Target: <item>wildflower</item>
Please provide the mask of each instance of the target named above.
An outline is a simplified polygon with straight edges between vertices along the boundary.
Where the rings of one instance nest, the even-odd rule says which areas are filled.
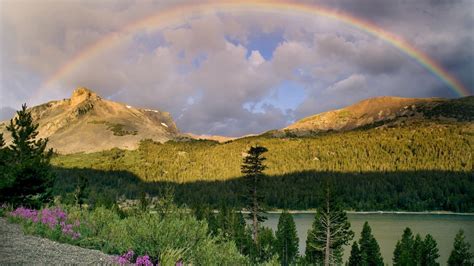
[[[76,239],[80,237],[80,233],[74,231],[74,227],[78,227],[81,223],[77,220],[72,224],[67,223],[68,214],[59,208],[50,209],[46,208],[39,211],[29,209],[20,207],[10,213],[10,216],[32,221],[34,223],[41,223],[47,226],[52,230],[58,230],[60,229],[63,234],[72,238],[72,239]]]
[[[118,262],[120,264],[127,264],[131,263],[131,259],[133,258],[134,252],[131,250],[128,251],[128,252],[120,256],[119,255]]]
[[[147,255],[143,256],[141,256],[137,257],[135,264],[136,265],[153,266],[153,264],[150,260],[149,256]]]

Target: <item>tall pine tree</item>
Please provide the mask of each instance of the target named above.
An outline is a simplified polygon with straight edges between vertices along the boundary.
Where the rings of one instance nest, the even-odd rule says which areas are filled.
[[[368,222],[365,222],[361,233],[361,237],[359,241],[361,261],[361,265],[375,266],[384,265],[382,255],[381,257],[380,248],[374,236],[372,235],[370,226],[369,226]]]
[[[266,216],[263,215],[264,211],[261,206],[263,198],[261,193],[259,191],[260,184],[263,176],[263,172],[266,168],[263,162],[267,159],[262,154],[268,151],[265,147],[256,145],[251,147],[244,158],[241,167],[241,171],[244,177],[248,190],[246,196],[246,209],[250,212],[248,217],[252,222],[252,234],[258,249],[258,242],[259,224],[266,220]]]
[[[315,263],[320,264],[324,263],[325,266],[342,263],[342,256],[343,246],[348,244],[349,241],[353,238],[354,234],[350,229],[350,224],[348,221],[346,212],[342,210],[341,206],[336,202],[335,198],[331,195],[329,185],[326,189],[325,198],[323,204],[317,210],[312,227],[308,232],[308,236],[306,242],[306,258],[309,263]]]
[[[472,258],[473,260],[473,255],[470,251],[470,249],[471,245],[465,239],[464,232],[463,230],[459,230],[459,231],[456,235],[454,241],[454,246],[448,260],[448,265],[450,265],[465,266],[463,265],[469,266],[473,265]]]
[[[411,259],[413,262],[420,263],[422,259],[422,256],[424,244],[422,239],[420,235],[418,234],[417,233],[414,239],[412,253],[412,257]]]
[[[259,246],[257,246],[257,248],[258,254],[255,262],[258,264],[267,262],[271,260],[275,254],[275,244],[276,240],[273,232],[271,228],[265,227],[264,226],[259,228],[260,231],[258,235],[259,239],[258,240]]]
[[[357,241],[354,241],[351,250],[351,252],[348,263],[348,266],[358,266],[362,265],[362,259],[360,250]]]
[[[5,146],[5,142],[2,133],[0,133],[0,192],[4,193],[3,192],[2,190],[7,187],[11,186],[12,179],[9,167],[9,154],[8,150]],[[0,201],[2,200],[2,196],[0,194]]]
[[[440,264],[436,261],[439,257],[439,249],[437,248],[437,244],[433,237],[429,234],[427,234],[423,242],[423,247],[422,251],[421,264],[423,266],[432,266],[430,265],[436,266]]]
[[[288,265],[292,263],[295,259],[298,253],[298,246],[299,240],[297,234],[295,223],[293,219],[292,215],[285,210],[279,217],[278,225],[276,233],[276,248],[282,265]]]
[[[419,265],[424,266],[433,265],[435,266],[440,264],[436,261],[439,257],[438,249],[437,244],[433,237],[429,234],[426,235],[424,240],[422,240],[421,236],[418,234],[414,237],[412,232],[410,228],[406,228],[403,233],[401,241],[398,241],[396,247],[394,251],[393,264],[405,266],[406,265]]]
[[[17,116],[11,120],[7,128],[12,137],[12,143],[6,151],[8,159],[8,175],[1,178],[7,178],[6,182],[2,181],[3,185],[0,192],[2,199],[16,205],[25,205],[33,207],[38,207],[43,203],[48,202],[51,198],[51,191],[54,180],[54,176],[51,170],[50,161],[52,154],[52,149],[46,151],[46,147],[48,139],[37,138],[38,132],[38,124],[34,124],[31,114],[27,109],[26,103],[21,110],[17,112]]]
[[[414,239],[413,234],[410,228],[407,227],[404,231],[402,237],[401,242],[400,240],[397,242],[393,257],[393,264],[394,266],[401,265],[405,266],[406,265],[416,265],[416,264],[413,258],[413,253]]]

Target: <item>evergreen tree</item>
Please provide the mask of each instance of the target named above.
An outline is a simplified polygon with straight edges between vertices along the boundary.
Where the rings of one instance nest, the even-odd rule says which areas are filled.
[[[393,264],[394,266],[401,265],[403,266],[408,265],[416,265],[416,262],[414,258],[414,254],[413,250],[414,246],[414,239],[413,234],[410,228],[407,227],[404,231],[402,237],[401,242],[400,240],[397,242],[393,257]]]
[[[421,263],[423,250],[424,246],[424,243],[420,235],[418,234],[417,233],[414,239],[412,253],[412,261],[416,263]]]
[[[76,204],[82,208],[82,206],[85,202],[87,198],[88,190],[88,185],[89,183],[88,178],[83,175],[82,174],[79,178],[79,181],[74,192],[75,205]]]
[[[241,167],[241,171],[246,182],[248,191],[246,195],[247,202],[246,207],[249,212],[249,218],[252,222],[252,231],[253,237],[258,249],[258,242],[259,224],[267,219],[262,213],[265,211],[261,208],[261,203],[263,199],[262,193],[259,194],[260,183],[261,183],[263,176],[263,172],[267,167],[262,163],[267,159],[262,154],[268,151],[265,147],[260,146],[256,146],[252,146],[248,151],[247,154],[244,158]]]
[[[305,252],[308,262],[321,264],[322,262],[326,266],[333,264],[338,264],[342,263],[342,248],[353,238],[354,234],[350,229],[350,224],[348,221],[346,213],[335,200],[330,193],[329,185],[326,190],[324,204],[317,209],[317,212],[312,227],[308,232],[308,237],[306,241],[306,250]]]
[[[421,265],[424,266],[429,266],[433,265],[434,266],[439,265],[439,263],[435,261],[439,258],[439,251],[437,247],[437,244],[433,237],[429,234],[427,234],[423,242],[423,249],[421,259]]]
[[[362,265],[374,266],[377,265],[384,265],[382,255],[381,257],[380,248],[374,236],[372,235],[370,226],[369,226],[368,222],[365,222],[361,233],[361,237],[359,241],[361,261]]]
[[[362,265],[362,259],[360,250],[357,241],[354,241],[351,250],[351,252],[348,263],[348,266],[358,266]]]
[[[231,230],[231,216],[230,218],[231,211],[227,206],[226,204],[221,204],[221,206],[219,209],[219,211],[216,216],[217,223],[221,233],[226,239],[231,239],[232,235]]]
[[[460,266],[460,265],[464,266],[473,265],[472,258],[473,260],[473,255],[470,251],[470,249],[471,245],[465,240],[464,231],[461,229],[456,235],[454,241],[454,246],[448,260],[448,265],[455,265]]]
[[[5,146],[5,142],[2,133],[0,133],[0,192],[2,192],[2,188],[9,187],[11,183],[11,179],[10,172],[8,167],[9,163],[9,154],[8,150]],[[0,201],[2,200],[2,196],[0,194]]]
[[[205,213],[207,213],[206,220],[207,218],[208,225],[208,229],[209,233],[213,236],[217,236],[219,231],[219,227],[216,216],[211,210],[209,210]]]
[[[266,262],[270,260],[271,260],[275,253],[275,248],[276,240],[273,232],[271,228],[265,227],[261,227],[258,236],[259,238],[257,242],[259,244],[257,247],[258,255],[257,262],[261,262],[259,263]]]
[[[231,212],[232,218],[232,238],[241,254],[250,255],[251,251],[254,247],[253,243],[252,236],[246,228],[246,223],[243,215],[241,211],[237,212]]]
[[[1,182],[5,185],[1,188],[0,194],[3,199],[16,205],[25,205],[33,207],[38,207],[43,203],[50,201],[52,197],[51,192],[54,180],[54,176],[51,170],[50,160],[53,153],[51,149],[46,152],[46,146],[49,139],[37,139],[38,131],[37,132],[38,124],[34,124],[31,114],[27,109],[26,103],[24,104],[15,118],[10,120],[10,124],[6,128],[11,133],[12,139],[12,143],[8,148],[8,173],[7,177],[9,180]]]
[[[295,259],[298,253],[298,246],[299,240],[297,234],[295,223],[292,216],[289,212],[285,210],[279,217],[278,225],[276,233],[276,248],[279,255],[280,261],[282,265],[288,265],[292,263]]]
[[[393,254],[393,256],[392,261],[394,266],[399,265],[401,265],[400,262],[402,250],[402,248],[400,240],[398,240],[395,247]]]

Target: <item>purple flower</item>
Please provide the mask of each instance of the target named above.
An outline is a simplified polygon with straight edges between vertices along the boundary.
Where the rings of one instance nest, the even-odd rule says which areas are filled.
[[[141,256],[137,257],[135,264],[136,265],[153,266],[153,264],[150,260],[149,256],[147,255],[143,256]]]
[[[72,238],[76,239],[80,237],[80,233],[74,231],[73,227],[78,227],[81,223],[77,220],[72,224],[68,224],[67,221],[68,217],[66,212],[65,212],[59,208],[50,209],[46,208],[39,211],[29,209],[20,207],[10,213],[10,216],[32,221],[34,223],[41,223],[47,226],[52,230],[58,230],[60,229],[63,234]]]
[[[128,252],[120,256],[119,255],[118,262],[120,264],[127,264],[131,263],[131,260],[134,254],[135,253],[131,250],[128,251]]]

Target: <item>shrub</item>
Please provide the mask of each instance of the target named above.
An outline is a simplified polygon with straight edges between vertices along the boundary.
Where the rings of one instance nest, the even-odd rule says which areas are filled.
[[[26,232],[55,240],[85,247],[97,249],[110,254],[124,254],[118,257],[118,263],[130,263],[134,261],[138,265],[149,265],[153,262],[162,265],[174,265],[178,262],[188,263],[198,265],[207,265],[217,263],[227,265],[240,265],[248,263],[247,258],[239,253],[234,242],[227,241],[221,237],[213,237],[208,234],[208,227],[206,222],[196,220],[194,216],[181,209],[175,207],[172,212],[165,214],[132,212],[128,216],[121,218],[116,211],[101,207],[91,210],[87,210],[76,207],[66,208],[67,212],[62,208],[58,207],[35,210],[21,207],[9,213],[9,220],[22,224]]]

